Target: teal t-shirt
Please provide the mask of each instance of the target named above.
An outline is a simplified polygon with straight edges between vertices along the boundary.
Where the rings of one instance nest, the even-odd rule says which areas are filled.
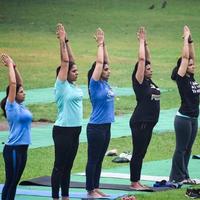
[[[57,79],[55,83],[55,99],[57,106],[58,111],[57,118],[56,122],[55,123],[56,126],[67,127],[74,127],[81,126],[82,124],[83,112],[83,108],[82,104],[83,94],[82,90],[75,85],[70,83],[66,80],[67,81],[62,81],[58,79]]]

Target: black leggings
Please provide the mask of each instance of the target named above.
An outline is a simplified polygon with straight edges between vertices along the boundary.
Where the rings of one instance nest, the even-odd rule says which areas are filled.
[[[5,169],[6,177],[5,184],[2,191],[2,200],[14,200],[16,192],[17,185],[20,179],[25,167],[27,159],[27,155],[28,145],[5,145],[3,152],[3,156],[5,164]]]
[[[130,164],[130,178],[131,182],[136,182],[140,180],[141,172],[142,167],[143,159],[144,158],[148,147],[152,136],[152,132],[154,127],[156,123],[154,122],[142,122],[134,123],[130,122],[130,126],[132,134],[132,139],[133,149],[132,158]]]
[[[53,129],[53,137],[55,148],[55,160],[51,178],[52,192],[52,198],[59,198],[59,189],[61,186],[61,193],[62,197],[69,197],[69,193],[70,175],[74,160],[77,153],[79,142],[79,136],[81,131],[81,127],[64,127],[54,126]]]

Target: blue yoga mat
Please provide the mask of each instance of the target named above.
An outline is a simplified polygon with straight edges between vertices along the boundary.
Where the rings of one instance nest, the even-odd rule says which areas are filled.
[[[17,189],[17,190],[16,194],[19,195],[23,195],[36,196],[47,197],[51,197],[51,191],[41,190],[33,190],[21,189]],[[86,192],[70,192],[69,195],[70,198],[72,198],[87,199],[88,197]],[[125,195],[125,194],[120,193],[122,194],[110,194],[110,196],[108,197],[103,197],[100,199],[116,199]],[[0,188],[0,194],[2,191],[3,185],[1,183]]]

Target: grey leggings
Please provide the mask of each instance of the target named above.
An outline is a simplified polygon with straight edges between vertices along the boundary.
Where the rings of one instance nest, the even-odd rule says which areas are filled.
[[[172,166],[170,176],[170,181],[172,181],[179,182],[184,180],[185,179],[189,178],[188,165],[191,153],[192,147],[196,137],[198,128],[198,119],[196,118],[188,118],[180,116],[175,116],[174,124],[176,137],[176,146],[172,161]]]

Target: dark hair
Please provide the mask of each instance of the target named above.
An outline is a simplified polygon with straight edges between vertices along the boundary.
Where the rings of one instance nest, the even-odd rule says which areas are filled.
[[[138,67],[139,62],[138,61],[135,65],[132,75],[132,84],[133,84],[135,77]],[[151,64],[150,61],[146,60],[145,61],[145,67],[150,64]]]
[[[3,114],[5,118],[7,118],[5,108],[7,98],[9,94],[10,88],[11,87],[7,86],[6,91],[6,97],[3,98],[0,103],[1,109],[3,110]],[[17,84],[16,89],[16,95],[22,85],[21,84]]]
[[[69,61],[69,64],[68,75],[71,69],[72,69],[73,65],[75,65],[75,63],[71,61]],[[56,77],[57,77],[60,71],[61,66],[58,66],[56,70]]]
[[[92,77],[94,71],[96,66],[96,60],[92,65],[92,66],[89,70],[87,74],[88,82],[88,93],[90,97],[90,95],[89,86],[91,77]],[[104,62],[103,65],[103,69],[104,67],[104,66],[108,63]]]
[[[177,63],[175,67],[173,69],[171,75],[171,79],[175,81],[177,77],[177,73],[180,67],[182,61],[182,57],[180,57],[177,61]]]
[[[177,61],[177,63],[175,67],[173,68],[171,76],[171,79],[175,81],[176,80],[178,71],[180,67],[182,61],[182,57],[180,57]],[[192,59],[190,56],[188,60]],[[190,76],[195,76],[192,74],[190,74]]]

